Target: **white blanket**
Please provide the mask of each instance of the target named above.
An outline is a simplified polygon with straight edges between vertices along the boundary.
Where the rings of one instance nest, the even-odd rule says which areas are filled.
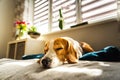
[[[79,63],[75,64],[65,64],[55,68],[47,69],[43,69],[34,59],[32,60],[20,60],[4,59],[0,59],[0,80],[120,80],[120,62],[108,62],[92,61],[79,61]]]

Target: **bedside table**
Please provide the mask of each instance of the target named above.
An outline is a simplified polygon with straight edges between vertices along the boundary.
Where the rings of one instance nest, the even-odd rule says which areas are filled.
[[[20,39],[22,40],[17,40],[8,42],[7,49],[7,53],[6,57],[8,58],[17,59],[21,59],[23,55],[33,54],[37,54],[45,52],[43,51],[44,49],[45,41],[43,40],[29,39]]]

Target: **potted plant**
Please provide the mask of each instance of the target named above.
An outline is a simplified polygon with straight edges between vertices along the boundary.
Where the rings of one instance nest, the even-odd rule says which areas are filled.
[[[39,37],[41,35],[39,34],[41,33],[37,32],[37,28],[35,26],[31,26],[28,31],[28,36],[29,34],[31,38],[35,38],[35,39]]]

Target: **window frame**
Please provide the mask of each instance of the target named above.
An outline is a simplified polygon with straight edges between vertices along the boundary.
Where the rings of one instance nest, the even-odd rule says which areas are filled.
[[[76,0],[75,4],[76,2],[76,21],[75,25],[83,22],[82,17],[82,12],[81,7],[82,9],[81,4],[82,0]],[[48,0],[48,9],[49,7],[48,12],[48,27],[47,25],[48,29],[48,32],[46,33],[50,33],[55,31],[52,31],[52,8],[53,2],[52,4],[53,0]],[[116,3],[117,5],[117,0]],[[101,21],[101,20],[100,19],[100,21]]]

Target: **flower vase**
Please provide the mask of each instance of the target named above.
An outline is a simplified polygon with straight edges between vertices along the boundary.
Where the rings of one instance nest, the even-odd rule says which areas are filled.
[[[20,40],[21,39],[23,35],[23,31],[21,30],[19,30],[18,39]]]
[[[60,17],[58,21],[59,21],[59,27],[62,31],[63,30],[64,24],[64,20],[62,12],[62,9],[59,9],[59,15]]]

